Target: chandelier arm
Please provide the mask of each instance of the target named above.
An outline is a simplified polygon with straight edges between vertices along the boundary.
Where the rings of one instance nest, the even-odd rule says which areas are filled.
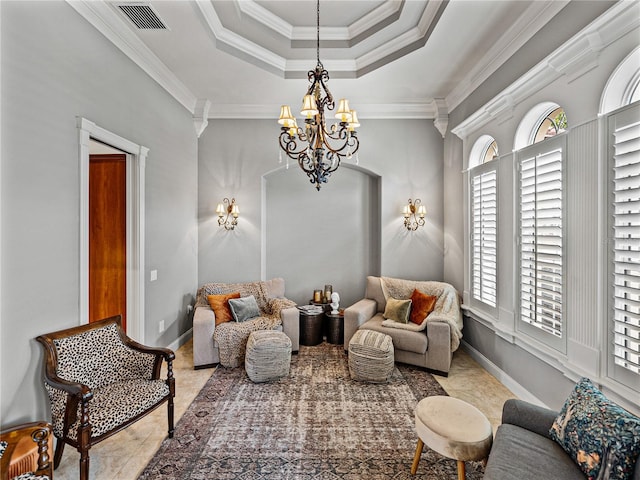
[[[289,132],[284,128],[279,137],[279,143],[282,150],[293,160],[297,160],[299,155],[307,150],[306,140],[307,135],[300,131],[298,134],[299,139],[305,143],[299,147],[295,137],[291,137]]]
[[[338,148],[331,145],[327,139],[327,137],[333,140],[339,140],[339,138],[335,138],[329,134],[324,137],[324,144],[329,151],[335,153],[341,157],[345,156],[349,153],[354,154],[358,151],[359,147],[359,141],[358,137],[354,136],[350,136],[346,138],[344,143]],[[345,149],[350,151],[346,153],[342,153]]]

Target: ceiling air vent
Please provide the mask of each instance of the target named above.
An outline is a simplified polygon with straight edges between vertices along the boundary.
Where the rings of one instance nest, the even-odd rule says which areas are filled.
[[[167,29],[166,26],[149,4],[139,3],[124,3],[116,5],[135,26],[139,29]]]

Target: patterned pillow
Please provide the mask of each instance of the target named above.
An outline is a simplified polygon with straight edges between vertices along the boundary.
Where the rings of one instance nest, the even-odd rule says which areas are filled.
[[[589,478],[600,478],[626,480],[632,477],[636,460],[640,452],[640,418],[634,416],[605,397],[587,378],[583,378],[577,384],[564,405],[549,431],[551,438],[558,442]]]
[[[4,452],[6,449],[8,445],[9,444],[5,441],[0,441],[0,458],[3,456]]]
[[[408,323],[411,306],[412,303],[411,300],[401,300],[392,298],[388,298],[383,316],[386,319],[390,319],[400,323],[404,324]]]

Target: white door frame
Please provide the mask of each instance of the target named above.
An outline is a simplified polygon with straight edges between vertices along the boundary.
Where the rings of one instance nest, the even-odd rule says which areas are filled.
[[[89,300],[89,158],[89,141],[93,139],[109,145],[126,153],[126,176],[127,266],[126,278],[127,288],[127,334],[139,343],[144,343],[144,297],[145,277],[144,273],[145,193],[145,164],[149,149],[134,143],[102,128],[82,117],[77,117],[77,124],[79,135],[80,201],[80,324],[88,324]]]

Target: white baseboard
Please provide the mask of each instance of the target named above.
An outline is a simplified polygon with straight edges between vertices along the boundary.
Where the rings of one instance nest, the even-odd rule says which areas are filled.
[[[503,384],[507,388],[517,396],[518,398],[540,406],[548,408],[545,404],[532,394],[516,381],[497,366],[487,358],[480,352],[466,342],[462,341],[461,345],[466,352],[480,365]]]
[[[167,348],[168,348],[174,351],[174,352],[192,338],[192,328],[188,330],[170,344],[169,344]]]

